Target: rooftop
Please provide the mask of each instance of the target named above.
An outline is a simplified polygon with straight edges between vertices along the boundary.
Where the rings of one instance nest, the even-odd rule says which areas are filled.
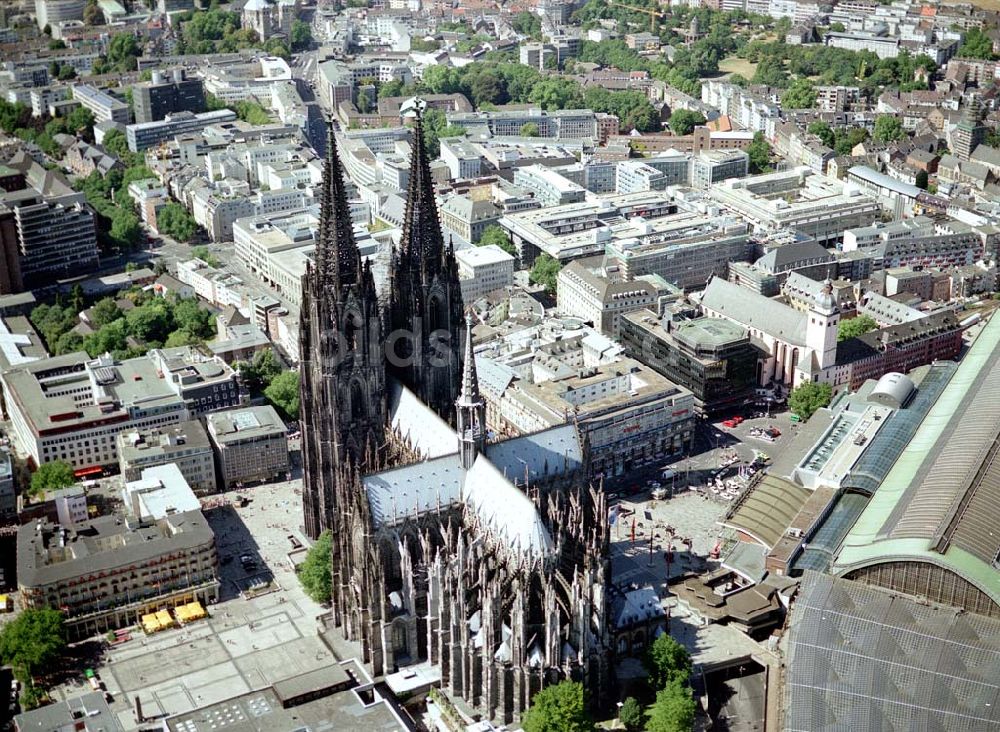
[[[266,405],[212,413],[206,416],[207,430],[216,444],[245,441],[267,436],[282,435],[286,434],[286,425],[272,406]]]
[[[125,504],[136,519],[144,521],[155,521],[179,513],[200,510],[201,506],[175,462],[143,469],[139,480],[126,483],[122,495]]]
[[[92,519],[69,530],[41,519],[20,526],[17,535],[17,574],[19,586],[42,587],[86,575],[129,567],[166,554],[214,546],[214,534],[200,510],[169,515],[153,523],[130,528],[121,517],[110,515]]]
[[[993,317],[985,324],[977,339],[881,484],[846,538],[835,567],[838,574],[902,557],[944,566],[971,583],[1000,605],[1000,582],[995,560],[1000,552],[1000,533],[994,531],[996,508],[1000,503],[1000,474],[993,460],[1000,434],[1000,318]]]

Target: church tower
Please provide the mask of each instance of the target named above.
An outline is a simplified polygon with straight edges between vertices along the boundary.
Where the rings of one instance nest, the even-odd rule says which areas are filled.
[[[806,330],[806,345],[814,352],[819,368],[827,368],[834,365],[836,360],[838,331],[840,314],[833,295],[833,288],[831,280],[826,280],[820,293],[809,309]]]
[[[320,216],[315,257],[303,277],[300,328],[300,404],[304,477],[304,504],[305,534],[314,539],[325,529],[333,527],[335,507],[346,502],[344,481],[354,467],[362,468],[374,462],[378,450],[384,445],[387,408],[382,317],[370,265],[362,262],[354,236],[339,157],[331,127],[321,192]]]
[[[454,418],[454,408],[460,382],[460,360],[463,307],[457,264],[451,246],[444,243],[424,140],[422,121],[423,102],[414,99],[408,112],[415,120],[407,196],[401,242],[393,254],[391,265],[391,292],[389,309],[391,328],[386,356],[392,373],[440,416],[450,423]]]
[[[486,433],[485,403],[479,392],[478,381],[474,355],[472,330],[473,322],[471,314],[466,316],[466,341],[461,393],[456,403],[456,424],[459,442],[459,450],[462,467],[465,471],[471,469],[477,457],[484,449]]]

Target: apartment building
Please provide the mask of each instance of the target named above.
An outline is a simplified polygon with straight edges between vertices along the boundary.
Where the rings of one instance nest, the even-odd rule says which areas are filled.
[[[445,200],[439,207],[439,212],[442,225],[459,235],[464,240],[471,243],[478,242],[485,230],[490,226],[496,224],[500,217],[500,209],[489,199],[475,199],[462,195],[453,195]]]
[[[284,479],[289,469],[289,458],[286,426],[272,406],[262,406],[215,413],[207,416],[206,425],[216,458],[217,472],[221,488],[226,491],[235,485],[280,478]]]
[[[568,110],[546,111],[539,108],[530,108],[521,110],[502,109],[498,110],[447,114],[447,124],[467,128],[487,126],[493,136],[521,136],[523,126],[530,123],[538,127],[538,137],[562,139],[598,138],[598,126],[596,114],[591,110]]]
[[[198,494],[214,493],[216,489],[216,476],[212,446],[202,423],[197,420],[189,420],[172,425],[156,428],[134,429],[118,433],[117,446],[120,472],[125,481],[135,481],[140,479],[145,469],[169,464],[176,465],[184,479],[193,491]]]

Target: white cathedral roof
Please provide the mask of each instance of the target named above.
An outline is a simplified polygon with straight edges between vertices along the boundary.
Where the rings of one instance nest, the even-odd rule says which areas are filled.
[[[375,526],[391,526],[413,517],[461,502],[475,513],[482,527],[495,535],[497,540],[517,554],[540,557],[553,551],[554,545],[537,509],[518,484],[523,484],[526,472],[530,482],[580,468],[583,462],[583,447],[576,426],[569,424],[486,446],[469,471],[463,470],[458,455],[458,440],[456,432],[406,388],[393,383],[390,406],[392,425],[426,457],[422,461],[372,474],[362,478]]]
[[[422,403],[413,392],[395,380],[390,380],[390,419],[392,427],[398,431],[402,437],[410,439],[413,446],[425,458],[435,458],[445,455],[452,455],[458,453],[458,445],[455,431],[432,410]]]
[[[534,504],[522,490],[506,479],[487,457],[481,454],[466,475],[462,492],[463,501],[473,509],[484,524],[497,533],[504,544],[520,554],[526,553],[537,556],[545,555],[553,549],[553,542]]]

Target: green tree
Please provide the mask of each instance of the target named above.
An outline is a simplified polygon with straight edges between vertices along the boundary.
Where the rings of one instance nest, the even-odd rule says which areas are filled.
[[[27,608],[13,620],[5,625],[0,633],[0,658],[15,669],[15,673],[22,682],[27,682],[31,676],[52,666],[66,647],[66,633],[63,613],[50,608]]]
[[[989,60],[994,58],[992,41],[982,28],[975,27],[969,29],[966,33],[964,40],[958,51],[958,57]]]
[[[134,250],[142,241],[144,236],[139,219],[132,211],[119,207],[113,217],[110,232],[111,237],[121,250]]]
[[[164,347],[169,348],[201,344],[203,340],[185,329],[179,329],[170,333],[164,342]]]
[[[543,285],[548,294],[555,295],[557,287],[557,277],[560,270],[561,266],[558,260],[545,253],[541,253],[536,259],[529,273],[529,279],[531,283]]]
[[[264,391],[264,395],[270,403],[291,419],[298,419],[300,403],[299,388],[299,373],[295,371],[284,371],[273,379]]]
[[[234,111],[239,119],[251,125],[257,126],[268,125],[271,121],[270,116],[262,105],[252,100],[244,100],[236,103]]]
[[[493,224],[484,230],[477,244],[479,246],[483,246],[493,244],[498,246],[511,255],[517,258],[517,251],[506,230],[499,225]]]
[[[357,99],[357,105],[358,109],[362,114],[366,114],[371,111],[373,103],[370,97],[370,92],[365,89],[358,90]]]
[[[877,324],[875,320],[867,315],[861,315],[853,318],[840,320],[838,327],[838,341],[844,341],[861,335],[877,328]]]
[[[687,135],[691,134],[696,126],[705,124],[706,118],[699,112],[694,110],[678,109],[671,113],[668,124],[675,135]]]
[[[782,96],[781,101],[783,109],[810,109],[816,106],[817,93],[812,83],[807,79],[796,79],[788,88]]]
[[[843,23],[838,21],[834,21],[836,22],[831,23],[829,27],[829,31],[841,33],[846,31],[846,29]]]
[[[524,732],[589,732],[595,728],[586,708],[584,688],[580,682],[563,681],[555,685],[544,688],[532,698],[530,707],[523,717],[522,726]]]
[[[109,297],[105,297],[95,303],[90,310],[91,323],[92,327],[99,329],[122,317],[122,312],[113,298]]]
[[[177,327],[186,331],[196,338],[201,339],[208,339],[215,333],[214,316],[208,309],[202,307],[196,298],[186,298],[175,302],[173,309],[173,317]]]
[[[67,487],[75,483],[75,476],[72,466],[67,462],[58,460],[41,464],[31,477],[30,492],[33,496],[40,496],[47,491],[56,490]]]
[[[84,339],[80,334],[74,331],[69,331],[59,336],[52,347],[53,355],[61,355],[78,352],[84,349]]]
[[[650,709],[649,721],[646,726],[647,732],[690,732],[693,726],[696,709],[696,704],[691,689],[683,682],[676,680],[657,692],[656,700]]]
[[[49,50],[61,50],[67,47],[64,41],[60,39],[49,41],[48,46]]]
[[[404,86],[402,81],[398,80],[391,80],[391,81],[383,83],[378,87],[378,95],[379,99],[401,96],[403,95]]]
[[[135,71],[137,67],[137,59],[141,54],[141,48],[135,35],[131,33],[120,33],[113,36],[108,46],[107,57],[108,63],[112,65],[115,70],[122,72]]]
[[[239,370],[243,381],[252,394],[262,393],[283,370],[281,362],[272,350],[268,348],[256,353],[251,362],[241,362]]]
[[[836,137],[834,132],[829,124],[821,120],[817,120],[808,125],[807,132],[816,136],[828,147],[833,148],[835,143]]]
[[[529,101],[536,104],[549,111],[570,109],[579,107],[582,102],[582,96],[578,83],[569,79],[553,76],[543,78],[532,87]]]
[[[127,348],[127,338],[129,334],[125,318],[123,317],[103,327],[96,332],[84,337],[84,348],[91,357],[96,357],[104,353],[119,354],[126,352]]]
[[[520,127],[519,134],[525,137],[539,137],[539,128],[537,124],[533,122],[527,122]]]
[[[200,259],[211,267],[219,268],[220,264],[218,260],[211,253],[207,246],[196,246],[191,248],[191,256],[194,258]]]
[[[929,183],[929,177],[927,171],[922,169],[917,172],[915,179],[915,185],[919,188],[923,190],[927,190]]]
[[[749,157],[748,167],[751,174],[761,173],[766,171],[770,168],[771,156],[772,154],[770,146],[761,132],[755,132],[753,140],[746,150]]]
[[[902,139],[907,135],[903,129],[901,120],[897,117],[888,115],[879,115],[875,121],[873,137],[876,141],[885,143]]]
[[[88,26],[98,26],[103,24],[103,15],[96,0],[88,0],[87,4],[84,9],[83,18],[84,24]]]
[[[650,685],[654,688],[659,689],[676,680],[686,683],[691,673],[692,666],[690,655],[684,646],[667,633],[660,635],[648,649],[644,662],[649,675]]]
[[[174,320],[168,305],[162,300],[157,299],[128,311],[125,316],[126,327],[129,335],[141,341],[148,343],[163,343],[167,337],[174,329]]]
[[[84,309],[85,304],[85,300],[82,287],[79,283],[74,285],[71,291],[71,302],[70,306],[78,313]]]
[[[790,410],[799,416],[803,421],[807,421],[818,409],[829,405],[832,398],[832,387],[826,383],[807,382],[802,384],[791,392],[788,402]]]
[[[306,557],[297,570],[298,577],[307,595],[316,602],[320,604],[330,603],[332,592],[331,565],[332,538],[329,530],[322,532],[314,544],[308,551]]]
[[[309,24],[303,21],[295,20],[292,24],[290,34],[291,50],[298,52],[303,51],[309,48],[313,40]]]
[[[158,232],[181,242],[190,242],[197,232],[197,225],[188,211],[180,204],[176,202],[169,202],[157,214],[156,221]]]
[[[627,732],[638,732],[642,729],[644,721],[644,713],[642,707],[634,697],[628,697],[623,703],[619,715],[619,719],[625,728]]]
[[[512,27],[519,33],[530,37],[534,39],[540,39],[542,30],[540,17],[534,13],[527,11],[523,11],[516,14],[511,20]]]

